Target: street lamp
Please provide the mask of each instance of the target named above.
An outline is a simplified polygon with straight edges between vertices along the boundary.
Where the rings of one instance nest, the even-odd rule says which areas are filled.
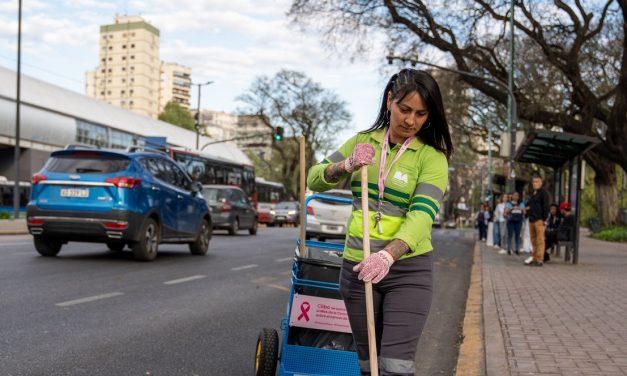
[[[507,92],[512,104],[512,109],[511,114],[512,120],[512,124],[510,132],[510,147],[509,164],[512,175],[514,170],[514,152],[516,135],[517,113],[517,103],[512,89],[507,85],[500,81],[490,78],[474,74],[469,72],[441,66],[434,64],[418,60],[419,59],[397,56],[390,52],[388,56],[386,56],[389,64],[392,64],[394,60],[399,60],[403,62],[408,62],[415,66],[416,64],[420,64],[451,72],[462,75],[479,79],[489,82],[503,89]],[[513,178],[510,181],[510,191],[514,190],[515,185]]]
[[[196,133],[196,150],[198,150],[199,146],[200,129],[201,125],[200,121],[201,111],[200,107],[201,99],[201,87],[209,85],[213,83],[213,81],[208,81],[204,83],[191,83],[190,86],[192,86],[196,85],[198,88],[198,101],[196,124],[195,123]]]
[[[20,177],[19,171],[20,167],[19,158],[20,160],[20,117],[21,95],[21,42],[22,10],[22,1],[18,0],[18,20],[17,63],[16,101],[16,114],[15,135],[14,158],[15,175],[14,182],[13,202],[14,210],[14,217],[15,219],[19,218],[20,198],[20,187],[19,183]]]

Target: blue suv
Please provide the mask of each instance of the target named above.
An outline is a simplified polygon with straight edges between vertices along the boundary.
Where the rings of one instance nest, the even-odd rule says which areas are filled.
[[[35,249],[43,256],[56,256],[67,241],[104,242],[111,251],[121,251],[128,245],[137,260],[150,261],[156,258],[159,243],[188,243],[190,252],[195,255],[203,255],[207,253],[212,232],[212,220],[206,203],[201,194],[202,184],[195,182],[165,153],[131,149],[120,151],[80,148],[65,149],[52,153],[42,170],[33,176],[31,198],[27,207],[27,225],[34,238]]]

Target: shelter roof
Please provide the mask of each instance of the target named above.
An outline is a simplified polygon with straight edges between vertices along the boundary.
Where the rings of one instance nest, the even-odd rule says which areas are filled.
[[[554,168],[558,168],[582,154],[600,142],[599,138],[564,132],[555,132],[546,130],[534,129],[528,132],[525,138],[516,151],[514,161],[525,163],[533,163]]]

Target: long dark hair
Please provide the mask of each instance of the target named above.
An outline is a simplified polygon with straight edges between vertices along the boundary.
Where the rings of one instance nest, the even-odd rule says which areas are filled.
[[[389,116],[387,106],[388,93],[391,93],[392,98],[396,103],[400,102],[409,94],[413,92],[419,93],[426,104],[429,112],[428,118],[425,124],[420,130],[417,135],[425,144],[429,145],[442,152],[449,160],[453,152],[453,146],[445,113],[440,90],[438,85],[434,78],[425,71],[413,69],[404,69],[392,76],[385,87],[382,97],[381,106],[376,120],[372,126],[363,133],[368,133],[389,126]]]

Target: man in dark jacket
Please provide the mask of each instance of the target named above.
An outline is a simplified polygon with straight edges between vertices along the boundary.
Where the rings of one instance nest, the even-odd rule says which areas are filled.
[[[532,180],[533,192],[526,205],[527,214],[529,218],[529,225],[531,241],[533,249],[533,253],[532,260],[525,264],[532,266],[542,266],[544,261],[545,243],[545,224],[544,222],[548,215],[550,206],[550,201],[549,194],[542,187],[542,179],[539,174],[534,173]]]

